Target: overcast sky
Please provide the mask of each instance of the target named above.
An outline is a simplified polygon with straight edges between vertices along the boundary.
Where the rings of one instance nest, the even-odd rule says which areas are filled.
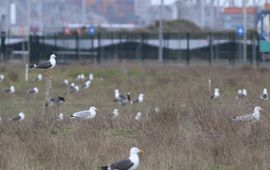
[[[171,4],[177,0],[164,0],[164,4]],[[236,5],[241,6],[242,2],[241,4],[242,0],[235,0]],[[152,0],[152,3],[155,4],[160,4],[161,0]],[[254,1],[249,0],[249,4],[250,4]],[[221,2],[222,5],[224,0],[219,1]],[[264,4],[265,0],[262,0],[261,3],[262,3],[263,2]],[[267,1],[269,2],[270,0]],[[259,4],[261,5],[263,4]]]
[[[164,4],[170,4],[176,1],[174,0],[164,0]],[[161,0],[152,0],[152,3],[155,4],[159,4]]]

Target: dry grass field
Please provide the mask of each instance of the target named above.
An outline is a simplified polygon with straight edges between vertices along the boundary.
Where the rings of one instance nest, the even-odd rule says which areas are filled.
[[[30,79],[29,83],[24,83],[24,67],[19,65],[0,66],[0,73],[4,73],[7,79],[0,83],[1,89],[9,85],[14,84],[16,88],[16,93],[11,95],[0,93],[0,115],[3,119],[0,123],[0,169],[11,170],[48,170],[95,170],[102,166],[120,159],[128,157],[130,147],[137,146],[145,151],[139,166],[139,170],[182,170],[191,169],[224,170],[256,170],[270,169],[270,119],[269,112],[270,106],[269,101],[260,101],[258,97],[264,87],[270,88],[270,70],[247,67],[238,68],[218,67],[186,67],[173,65],[135,64],[120,63],[116,64],[58,66],[50,73],[53,75],[52,96],[65,96],[66,102],[58,109],[53,106],[49,107],[48,114],[44,115],[42,108],[44,97],[45,82],[33,82],[32,79],[40,72],[34,69],[30,73]],[[94,73],[95,78],[89,89],[72,94],[68,94],[63,79],[74,81],[75,76],[80,73],[90,74],[90,72]],[[142,91],[145,95],[145,103],[122,106],[113,102],[114,88],[118,88],[122,93],[131,92],[131,96],[135,97]],[[257,104],[264,109],[261,115],[261,120],[256,123],[235,123],[230,120],[233,116],[251,113]],[[91,120],[71,120],[67,118],[71,113],[89,108],[91,106],[95,106],[99,109],[95,118]],[[208,78],[212,79],[213,86],[221,89],[221,98],[214,100],[209,99],[208,84]],[[241,100],[234,99],[238,88],[247,88],[249,97]],[[9,119],[21,111],[27,115],[23,122],[10,122]],[[25,90],[35,86],[39,87],[41,92],[34,96],[26,94]],[[120,115],[116,120],[112,119],[112,108],[119,108]],[[65,120],[60,122],[52,119],[62,111],[65,115]],[[133,119],[138,111],[142,112],[142,119],[138,122]],[[154,111],[155,106],[161,108],[159,113]]]

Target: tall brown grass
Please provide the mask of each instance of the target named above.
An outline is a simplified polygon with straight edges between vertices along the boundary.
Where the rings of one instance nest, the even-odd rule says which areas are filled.
[[[12,170],[33,169],[37,170],[50,169],[72,170],[77,169],[97,169],[101,166],[128,156],[130,147],[137,146],[145,150],[139,169],[143,170],[194,169],[226,170],[251,169],[270,169],[270,132],[269,101],[259,101],[258,96],[263,87],[270,87],[270,78],[268,69],[214,67],[179,67],[170,65],[130,64],[123,64],[79,66],[75,67],[59,66],[53,71],[53,96],[61,95],[67,98],[66,103],[58,109],[54,107],[49,107],[49,115],[42,115],[41,110],[44,92],[34,96],[25,95],[24,90],[35,85],[44,90],[45,83],[23,82],[23,75],[20,67],[12,71],[8,68],[0,68],[7,75],[12,75],[12,78],[0,83],[1,88],[9,84],[15,84],[18,92],[14,95],[0,94],[1,101],[0,114],[3,120],[0,124],[0,169]],[[90,89],[74,94],[68,94],[63,84],[64,77],[72,81],[75,75],[81,72],[87,73],[93,72],[96,77]],[[136,96],[141,92],[145,93],[145,104],[122,106],[112,102],[114,88],[118,88],[124,92],[130,91],[132,96]],[[89,108],[92,104],[99,109],[96,118],[92,120],[72,120],[66,119],[60,122],[53,119],[60,111],[64,113],[66,117],[72,112]],[[255,105],[260,105],[264,110],[261,116],[261,121],[254,123],[235,123],[230,120],[233,116],[250,113]],[[214,100],[210,100],[208,90],[208,78],[212,79],[213,87],[221,88],[221,98]],[[26,119],[22,122],[9,122],[9,118],[15,115],[20,111],[26,112]],[[246,88],[248,92],[248,98],[241,100],[235,100],[236,91],[239,88]],[[113,108],[119,108],[120,116],[115,120],[111,119]],[[143,113],[142,119],[138,122],[133,119],[139,110]],[[29,76],[34,77],[39,71],[32,71]],[[160,112],[156,113],[153,108],[160,107]]]

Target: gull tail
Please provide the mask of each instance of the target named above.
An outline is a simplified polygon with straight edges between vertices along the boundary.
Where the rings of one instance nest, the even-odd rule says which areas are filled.
[[[232,121],[237,121],[237,117],[236,116],[232,118]]]
[[[27,67],[32,68],[36,68],[36,64],[29,64],[29,66]]]
[[[103,166],[102,165],[101,170],[108,170],[110,168],[107,166]]]

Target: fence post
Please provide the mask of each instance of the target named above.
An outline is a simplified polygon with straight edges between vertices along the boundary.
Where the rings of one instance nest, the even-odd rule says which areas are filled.
[[[237,47],[236,40],[236,34],[233,33],[232,35],[233,37],[233,52],[232,59],[231,60],[233,61],[231,61],[233,65],[235,65],[236,55],[236,45]]]
[[[187,33],[186,36],[187,45],[186,54],[186,64],[189,65],[190,61],[190,33]]]
[[[0,61],[3,61],[5,57],[6,51],[6,43],[5,45],[6,33],[5,32],[1,32],[1,59],[0,57],[1,60]]]
[[[257,49],[256,52],[257,50],[256,57],[256,62],[257,68],[259,66],[260,62],[260,46],[259,48],[260,42],[260,38],[259,33],[256,32],[257,45]]]
[[[81,62],[79,56],[79,36],[77,32],[76,31],[75,37],[76,51],[76,55],[77,61],[78,59],[80,63]]]
[[[209,64],[212,64],[213,56],[213,34],[211,33],[208,34],[209,48],[209,56],[208,61],[209,59]]]
[[[139,52],[139,57],[142,62],[144,59],[143,55],[143,51],[144,37],[144,33],[141,33],[140,37],[141,41],[140,39]]]
[[[102,49],[101,44],[101,33],[99,33],[97,34],[98,40],[98,54],[96,60],[97,58],[97,63],[100,63],[101,59],[102,55],[101,57],[102,53],[101,55],[101,47]]]

